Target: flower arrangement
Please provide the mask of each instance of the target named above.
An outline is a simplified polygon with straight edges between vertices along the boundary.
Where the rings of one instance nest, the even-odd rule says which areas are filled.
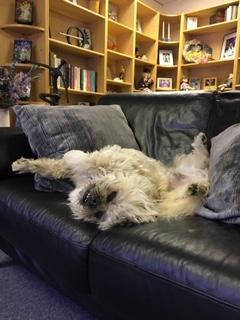
[[[29,92],[31,87],[31,82],[35,77],[32,76],[34,68],[36,67],[32,67],[28,72],[16,72],[16,67],[14,63],[10,68],[5,68],[0,66],[0,109],[4,109],[16,104],[18,100],[24,99],[29,96]]]
[[[212,48],[205,44],[202,44],[199,40],[195,39],[191,40],[186,42],[183,52],[183,55],[186,61],[188,62],[203,63],[207,63],[212,57]]]

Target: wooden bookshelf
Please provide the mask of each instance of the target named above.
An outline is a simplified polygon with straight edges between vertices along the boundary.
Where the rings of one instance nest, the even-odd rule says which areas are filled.
[[[89,6],[89,0],[78,0],[78,5],[66,0],[34,0],[34,20],[32,26],[15,23],[15,0],[9,0],[6,6],[6,0],[0,0],[1,9],[0,24],[0,41],[4,44],[1,49],[0,64],[6,67],[10,67],[13,54],[13,48],[14,40],[23,38],[33,40],[32,60],[38,62],[49,64],[49,53],[52,52],[69,63],[83,69],[88,69],[96,71],[97,77],[97,85],[96,92],[69,89],[70,104],[84,101],[95,103],[105,92],[138,92],[135,86],[146,69],[150,72],[154,83],[152,90],[156,90],[157,78],[172,78],[172,90],[179,90],[182,77],[195,78],[217,77],[218,83],[223,83],[231,72],[234,76],[233,89],[240,89],[240,15],[231,20],[210,24],[210,17],[220,9],[224,10],[231,5],[239,5],[239,1],[233,1],[201,10],[180,15],[168,15],[157,11],[140,0],[100,0],[99,12],[95,12]],[[213,48],[212,58],[209,62],[200,64],[186,62],[183,57],[183,50],[186,42],[193,39],[197,39]],[[66,32],[69,26],[75,26],[90,29],[92,44],[91,48],[85,48],[80,46],[78,41],[73,39],[69,44],[66,37],[59,33]],[[53,89],[49,84],[49,71],[43,68],[39,68],[40,78],[34,82],[30,101],[39,102],[39,92],[49,92]],[[236,32],[235,56],[227,60],[220,60],[224,35]],[[160,64],[159,57],[159,50],[169,50],[173,56],[173,65]],[[188,17],[197,17],[198,23],[196,28],[187,30],[187,21]],[[117,8],[117,18],[114,22],[109,15],[110,4]],[[125,71],[124,82],[114,80],[119,74],[122,67]],[[19,70],[27,71],[31,68],[31,64],[17,64]],[[61,103],[66,103],[65,92],[61,89]],[[168,35],[168,25],[171,29]],[[138,56],[135,55],[138,48]]]

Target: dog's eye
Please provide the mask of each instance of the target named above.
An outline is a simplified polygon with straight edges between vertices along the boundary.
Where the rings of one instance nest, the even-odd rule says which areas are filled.
[[[118,192],[114,191],[112,192],[108,195],[106,200],[107,202],[107,203],[111,201],[116,197],[117,193]]]
[[[90,195],[90,191],[88,189],[84,194],[82,199],[82,203],[86,203],[87,202]]]

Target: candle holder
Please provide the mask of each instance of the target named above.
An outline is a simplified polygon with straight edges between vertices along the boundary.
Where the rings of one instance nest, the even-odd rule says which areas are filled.
[[[171,41],[171,27],[170,23],[165,24],[165,21],[163,21],[162,26],[162,35],[161,39],[164,41]],[[167,36],[165,35],[166,31],[168,31],[167,32]],[[166,30],[166,24],[167,26],[167,30]]]
[[[16,0],[15,3],[15,20],[17,23],[26,24],[32,24],[33,22],[33,1],[31,0]]]

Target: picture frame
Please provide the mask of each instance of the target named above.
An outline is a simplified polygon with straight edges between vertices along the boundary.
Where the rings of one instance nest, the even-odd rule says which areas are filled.
[[[236,32],[233,32],[233,33],[225,35],[223,39],[223,43],[222,46],[220,59],[223,60],[227,60],[232,58],[233,59],[235,55],[236,39]]]
[[[217,89],[217,78],[215,77],[207,77],[209,78],[204,78],[203,81],[203,89],[205,90],[212,91]]]
[[[159,77],[157,78],[156,89],[159,90],[172,90],[172,78],[165,78]]]
[[[191,17],[187,17],[187,30],[189,30],[194,29],[198,27],[198,18],[193,16]]]
[[[192,89],[193,87],[193,90],[200,90],[201,88],[201,78],[197,78],[193,77],[189,79],[189,84]]]
[[[14,45],[13,60],[17,62],[18,63],[24,63],[29,62],[31,61],[32,51],[32,41],[30,40],[20,39],[16,39],[18,40],[14,40]]]
[[[15,0],[15,21],[20,24],[29,24],[29,25],[33,24],[33,1],[31,0]]]
[[[161,50],[160,48],[159,53],[159,65],[166,66],[173,66],[173,51],[171,50]]]

